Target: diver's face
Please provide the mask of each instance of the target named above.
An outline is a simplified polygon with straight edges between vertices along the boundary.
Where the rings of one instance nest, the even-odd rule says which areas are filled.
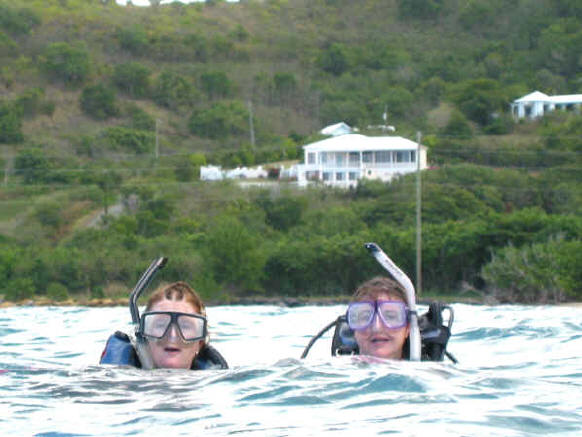
[[[361,355],[366,355],[386,359],[401,359],[403,346],[409,334],[410,328],[408,324],[402,328],[394,329],[387,328],[382,321],[377,313],[376,313],[370,326],[363,330],[359,331],[354,331],[355,338]],[[374,297],[377,300],[392,300],[403,301],[400,298],[386,293],[382,293]]]
[[[191,343],[184,342],[176,326],[172,324],[164,337],[158,340],[149,340],[150,351],[153,362],[155,368],[178,368],[189,369],[193,361],[200,349],[202,344],[202,340]],[[149,311],[164,311],[190,313],[199,313],[198,309],[191,304],[183,300],[179,301],[166,300],[162,300],[153,305]]]

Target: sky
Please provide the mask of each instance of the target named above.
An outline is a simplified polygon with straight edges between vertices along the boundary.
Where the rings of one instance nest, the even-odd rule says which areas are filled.
[[[183,3],[187,3],[200,2],[205,0],[162,0],[161,4],[171,3],[175,1],[179,1]],[[131,0],[132,4],[138,6],[146,6],[150,5],[150,4],[149,0]],[[127,1],[128,0],[116,0],[117,3],[121,5],[126,5]],[[226,0],[229,2],[236,2],[239,0]]]

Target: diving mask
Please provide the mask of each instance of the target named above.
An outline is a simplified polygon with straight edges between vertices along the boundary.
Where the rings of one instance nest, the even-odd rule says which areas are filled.
[[[139,334],[145,337],[157,340],[161,339],[167,335],[172,325],[176,327],[179,334],[184,342],[189,343],[204,339],[207,334],[207,322],[206,317],[198,314],[175,312],[153,311],[144,313],[140,319],[139,330]]]
[[[373,323],[376,313],[385,326],[390,329],[399,329],[407,325],[408,321],[408,313],[407,306],[402,301],[380,300],[374,301],[361,301],[353,302],[349,304],[346,316],[349,325],[352,330],[358,331],[367,329]]]

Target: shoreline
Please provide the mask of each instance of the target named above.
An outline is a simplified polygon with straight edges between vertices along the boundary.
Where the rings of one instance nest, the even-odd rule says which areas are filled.
[[[351,296],[321,297],[266,297],[256,296],[254,297],[233,297],[226,299],[208,299],[205,303],[206,307],[234,305],[248,306],[253,305],[269,305],[285,307],[316,306],[326,306],[347,304]],[[62,301],[57,301],[44,298],[28,299],[16,302],[6,301],[0,298],[0,308],[23,307],[42,307],[46,306],[67,307],[75,306],[86,307],[128,307],[128,298],[118,298],[80,299],[69,299]],[[448,303],[456,303],[480,305],[499,305],[508,303],[490,302],[485,299],[447,296],[418,297],[417,304],[424,305],[437,301]],[[545,305],[568,306],[582,309],[582,302],[571,301],[573,302],[547,303],[538,303],[529,305]],[[522,303],[512,303],[516,305],[522,305]]]

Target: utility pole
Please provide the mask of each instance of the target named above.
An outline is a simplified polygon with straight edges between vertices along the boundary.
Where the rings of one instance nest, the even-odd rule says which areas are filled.
[[[159,137],[158,132],[159,126],[158,128],[159,122],[158,118],[157,120],[156,118],[155,125],[155,147],[154,154],[155,162],[157,163],[159,156]]]
[[[253,116],[252,101],[248,100],[249,115],[249,119],[250,137],[251,146],[254,150],[255,144],[255,136],[253,120]]]
[[[5,188],[8,184],[9,176],[11,160],[10,158],[6,160],[6,162],[4,172],[4,184]]]
[[[417,162],[416,199],[416,292],[419,297],[422,291],[422,259],[421,255],[422,245],[421,218],[421,167],[420,163],[421,159],[421,140],[422,136],[420,130],[417,133],[417,149],[416,158]]]

